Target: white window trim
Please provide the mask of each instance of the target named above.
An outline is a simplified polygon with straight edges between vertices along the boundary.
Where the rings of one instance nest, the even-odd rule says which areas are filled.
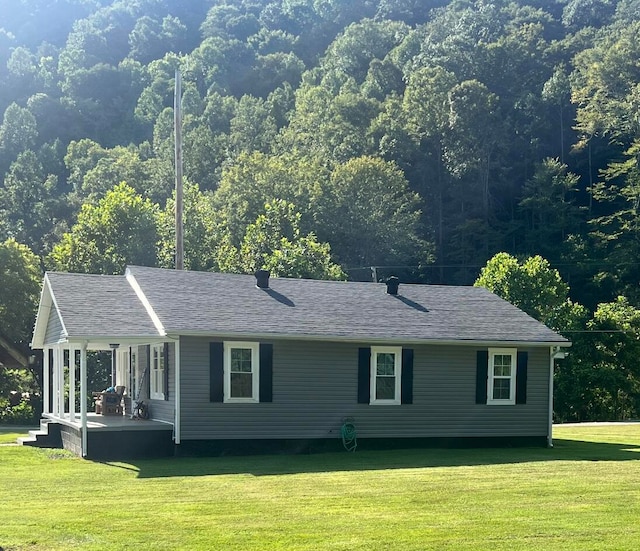
[[[402,347],[381,347],[371,346],[370,375],[370,405],[401,405],[401,385]],[[394,368],[395,380],[395,391],[393,399],[376,399],[377,367],[377,353],[393,353],[395,356]]]
[[[224,403],[259,403],[259,373],[260,369],[259,360],[259,342],[224,341]],[[231,350],[238,348],[251,350],[252,373],[252,397],[231,397],[231,372],[230,368],[231,364]]]
[[[164,343],[151,345],[149,350],[150,358],[150,399],[164,400],[165,394],[164,383],[165,381],[164,370],[168,367],[164,365]],[[161,365],[163,369],[159,369]]]
[[[513,348],[489,348],[488,353],[488,366],[487,389],[487,405],[515,405],[516,401],[516,384],[517,362],[517,349]],[[507,355],[511,356],[511,367],[512,365],[510,380],[510,399],[493,399],[494,367],[495,355]]]

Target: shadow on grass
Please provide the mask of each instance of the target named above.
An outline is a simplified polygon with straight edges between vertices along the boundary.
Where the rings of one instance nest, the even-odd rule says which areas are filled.
[[[401,469],[416,469],[434,467],[458,467],[552,461],[627,461],[640,459],[640,445],[593,442],[557,439],[553,449],[543,448],[422,449],[403,449],[376,451],[358,451],[354,453],[324,453],[305,455],[266,455],[214,457],[187,457],[143,460],[124,463],[105,463],[112,466],[138,472],[140,478],[226,475],[231,474],[246,474],[254,476],[265,476],[329,472]]]

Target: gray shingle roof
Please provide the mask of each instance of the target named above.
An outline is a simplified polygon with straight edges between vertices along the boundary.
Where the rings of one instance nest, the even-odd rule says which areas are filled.
[[[168,334],[214,335],[248,337],[290,336],[295,338],[342,339],[367,341],[412,342],[419,341],[452,342],[460,341],[498,343],[516,342],[564,344],[568,341],[512,305],[483,288],[475,287],[400,284],[399,296],[387,295],[385,284],[272,278],[268,290],[256,288],[254,276],[202,272],[193,272],[129,266],[128,271],[136,280]]]
[[[59,312],[69,337],[90,337],[111,336],[116,337],[139,336],[158,336],[158,332],[143,305],[126,279],[122,276],[117,276],[48,272],[48,277]]]

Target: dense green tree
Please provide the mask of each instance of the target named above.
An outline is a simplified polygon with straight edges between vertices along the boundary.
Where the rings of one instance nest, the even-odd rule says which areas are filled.
[[[616,4],[613,0],[571,0],[563,7],[562,23],[566,26],[572,29],[577,29],[588,26],[597,27],[603,26],[609,22],[615,12]]]
[[[332,171],[329,183],[318,206],[317,231],[319,238],[330,243],[335,257],[343,266],[354,267],[397,264],[414,266],[429,264],[432,251],[421,227],[420,197],[410,190],[404,176],[394,163],[371,157],[359,157],[336,166]]]
[[[36,143],[37,135],[37,124],[35,119],[28,109],[19,106],[15,103],[11,103],[4,113],[2,124],[0,126],[0,168],[6,169],[9,163],[16,159],[19,153],[28,149],[33,149]]]
[[[589,410],[586,416],[590,419],[603,420],[636,418],[640,411],[640,371],[637,360],[640,349],[640,310],[630,304],[625,297],[620,296],[614,302],[599,304],[587,328],[595,334],[593,340],[595,345],[591,357],[593,366],[589,388],[590,395],[586,400]]]
[[[214,210],[210,195],[201,192],[197,184],[190,184],[186,181],[183,192],[183,235],[184,265],[185,269],[203,271],[218,269],[217,250],[222,241],[222,231],[219,214]],[[166,208],[159,214],[159,224],[160,240],[158,248],[158,258],[160,267],[175,268],[175,191],[173,197],[167,201]]]
[[[448,127],[443,139],[443,155],[448,172],[453,176],[450,192],[457,211],[452,221],[452,226],[449,257],[464,265],[476,263],[479,258],[486,258],[495,246],[495,229],[492,223],[495,216],[495,197],[499,194],[496,189],[499,180],[496,176],[500,169],[502,148],[506,142],[504,120],[500,115],[497,96],[489,91],[482,83],[472,80],[455,85],[449,92],[449,116]]]
[[[640,298],[640,294],[637,289],[640,282],[636,263],[640,249],[640,213],[638,209],[640,202],[640,138],[638,138],[624,154],[623,160],[614,162],[602,173],[603,179],[591,188],[594,199],[607,208],[600,216],[594,217],[591,221],[591,237],[595,246],[595,253],[608,264],[607,269],[596,274],[596,278],[602,283],[609,279],[609,287],[627,293],[635,302]]]
[[[519,207],[524,216],[524,230],[523,249],[528,254],[538,254],[548,259],[559,260],[561,250],[558,245],[566,240],[569,234],[579,231],[579,208],[571,199],[571,194],[576,194],[579,179],[577,175],[570,173],[567,166],[555,159],[547,158],[537,167],[533,177],[524,184]]]
[[[38,257],[26,246],[10,238],[0,244],[0,320],[2,320],[2,328],[0,332],[4,337],[15,343],[28,343],[30,339],[39,297],[42,274]]]
[[[637,109],[640,102],[640,73],[637,66],[637,60],[640,55],[640,20],[624,26],[616,27],[609,33],[603,33],[602,38],[595,43],[593,48],[581,51],[575,58],[575,70],[572,76],[572,101],[578,106],[577,115],[577,127],[586,139],[595,136],[611,137],[618,140],[633,138],[640,135],[640,123],[637,116]]]
[[[167,191],[173,187],[173,175],[161,170],[162,160],[154,157],[146,150],[148,144],[143,143],[139,146],[105,148],[92,140],[84,139],[69,144],[64,160],[69,173],[68,182],[73,188],[77,197],[94,199],[102,197],[107,191],[121,182],[125,181],[139,193],[158,201],[166,197]]]
[[[456,84],[456,76],[440,67],[425,67],[416,70],[410,77],[403,99],[402,110],[406,121],[405,126],[409,134],[420,149],[421,154],[417,161],[411,162],[408,171],[412,176],[411,180],[413,187],[425,199],[427,211],[430,215],[435,234],[438,257],[442,260],[447,257],[445,244],[448,240],[447,234],[450,230],[445,226],[445,205],[450,197],[452,174],[446,169],[445,154],[445,137],[449,131],[449,120],[450,112],[449,93]]]
[[[220,178],[221,166],[227,158],[229,147],[229,136],[225,134],[214,134],[206,124],[197,123],[188,126],[185,121],[183,132],[183,169],[185,177],[190,181],[196,183],[204,190],[215,190]]]
[[[294,53],[287,53],[278,52],[269,54],[257,56],[255,62],[253,69],[248,82],[248,90],[251,94],[259,97],[266,98],[270,92],[287,83],[294,86],[298,85],[305,67],[304,62],[297,57]]]
[[[352,77],[359,84],[364,81],[372,61],[376,59],[382,60],[393,47],[399,44],[404,37],[409,31],[409,27],[403,23],[387,21],[375,21],[367,19],[363,19],[357,23],[350,24],[340,36],[335,39],[329,47],[321,65],[326,71],[338,71]]]
[[[295,205],[284,200],[274,200],[265,204],[264,213],[259,215],[255,222],[248,226],[242,242],[239,247],[235,247],[228,240],[218,249],[218,262],[221,270],[240,273],[252,273],[260,269],[269,270],[272,276],[318,279],[345,279],[345,275],[340,266],[331,261],[330,248],[328,244],[320,243],[314,234],[303,235],[300,230],[301,215],[295,211]]]
[[[296,108],[287,129],[281,132],[279,148],[285,152],[295,148],[304,150],[315,155],[338,162],[343,162],[352,158],[374,153],[374,142],[367,136],[372,122],[378,115],[381,109],[380,102],[364,96],[353,79],[340,77],[334,82],[329,79],[321,85],[314,85],[311,81],[303,82],[296,95]],[[331,90],[335,85],[337,89],[335,93]]]
[[[248,79],[251,73],[255,58],[255,54],[246,43],[233,39],[225,40],[219,37],[212,37],[204,40],[191,54],[189,59],[193,70],[203,75],[203,83],[207,89],[211,88],[225,94],[230,94],[240,97],[248,83]]]
[[[19,154],[17,159],[12,164],[4,180],[4,187],[0,188],[0,235],[13,237],[35,250],[42,251],[50,248],[51,233],[55,225],[58,201],[56,196],[57,178],[45,172],[41,163],[34,152],[28,150]]]
[[[568,297],[569,287],[562,279],[558,271],[550,267],[549,262],[540,256],[528,257],[525,261],[520,261],[507,253],[502,252],[493,256],[482,269],[474,285],[484,287],[518,307],[533,317],[557,330],[563,330],[556,320],[564,321],[565,312],[573,307]]]
[[[277,131],[276,123],[264,101],[258,98],[246,95],[239,99],[234,116],[230,122],[230,130],[229,139],[231,151],[236,155],[242,152],[258,152],[269,153]]]
[[[625,297],[619,296],[612,302],[599,304],[592,318],[586,324],[586,329],[570,332],[573,342],[568,359],[559,362],[555,376],[556,386],[555,414],[558,421],[582,421],[589,420],[604,421],[636,418],[640,411],[640,372],[637,366],[637,356],[639,352],[640,310],[630,304]]]
[[[247,226],[255,221],[263,211],[265,204],[275,199],[282,199],[294,204],[296,211],[301,214],[301,231],[306,234],[314,230],[316,226],[315,212],[325,184],[328,178],[328,172],[320,160],[313,158],[298,158],[292,155],[270,156],[260,153],[247,154],[243,153],[230,165],[223,170],[219,187],[215,194],[215,206],[221,213],[232,244],[238,247],[245,234]]]
[[[35,92],[38,86],[38,70],[35,57],[28,48],[22,46],[14,48],[6,64],[8,71],[8,80],[7,85],[13,88],[15,97],[23,101]]]
[[[570,102],[571,87],[568,74],[563,66],[555,68],[553,74],[550,79],[545,82],[542,91],[542,99],[557,108],[558,118],[558,131],[560,151],[560,162],[565,163],[565,135],[567,123],[567,117],[566,112]]]
[[[143,16],[137,20],[134,27],[129,36],[129,42],[131,47],[130,56],[143,63],[147,63],[153,60],[162,58],[166,52],[171,51],[175,52],[184,51],[187,41],[187,28],[178,18],[168,15],[161,19],[149,16]]]
[[[127,264],[153,266],[157,265],[158,221],[158,206],[138,195],[132,187],[123,183],[116,186],[103,197],[97,204],[85,203],[80,211],[77,222],[55,247],[47,258],[47,267],[54,270],[87,273],[110,274],[122,274]]]

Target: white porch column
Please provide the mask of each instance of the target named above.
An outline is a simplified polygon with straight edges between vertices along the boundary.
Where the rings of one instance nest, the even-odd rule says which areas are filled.
[[[65,409],[64,404],[64,383],[65,379],[64,374],[64,349],[61,345],[57,350],[58,360],[57,362],[58,366],[57,374],[58,378],[58,415],[63,418]]]
[[[51,413],[49,405],[50,395],[50,378],[49,374],[50,368],[49,356],[50,354],[50,349],[45,347],[43,350],[43,372],[42,385],[43,413],[47,414]]]
[[[80,350],[80,410],[81,428],[82,450],[82,457],[86,457],[87,453],[87,356],[86,352],[87,348],[87,343],[83,343]]]
[[[51,357],[51,413],[55,415],[57,411],[57,375],[56,366],[57,362],[56,357],[56,349],[57,348],[53,347]]]
[[[179,336],[175,342],[175,356],[174,360],[175,366],[175,407],[174,430],[174,444],[180,444],[181,432],[180,428],[181,426],[181,401],[180,372],[180,338]],[[165,366],[166,369],[169,366]]]
[[[69,349],[69,394],[68,399],[69,419],[71,422],[75,422],[76,412],[75,400],[76,382],[75,372],[76,362],[76,350],[72,345]]]
[[[59,395],[60,391],[59,386],[59,369],[60,364],[59,355],[59,347],[53,347],[53,369],[52,373],[53,383],[52,409],[52,413],[57,416],[59,416]]]
[[[547,444],[549,448],[553,448],[553,401],[554,379],[555,358],[556,348],[552,346],[549,351],[550,358],[549,371],[549,378],[548,387],[549,391],[548,400],[549,404],[548,417],[548,429]]]

